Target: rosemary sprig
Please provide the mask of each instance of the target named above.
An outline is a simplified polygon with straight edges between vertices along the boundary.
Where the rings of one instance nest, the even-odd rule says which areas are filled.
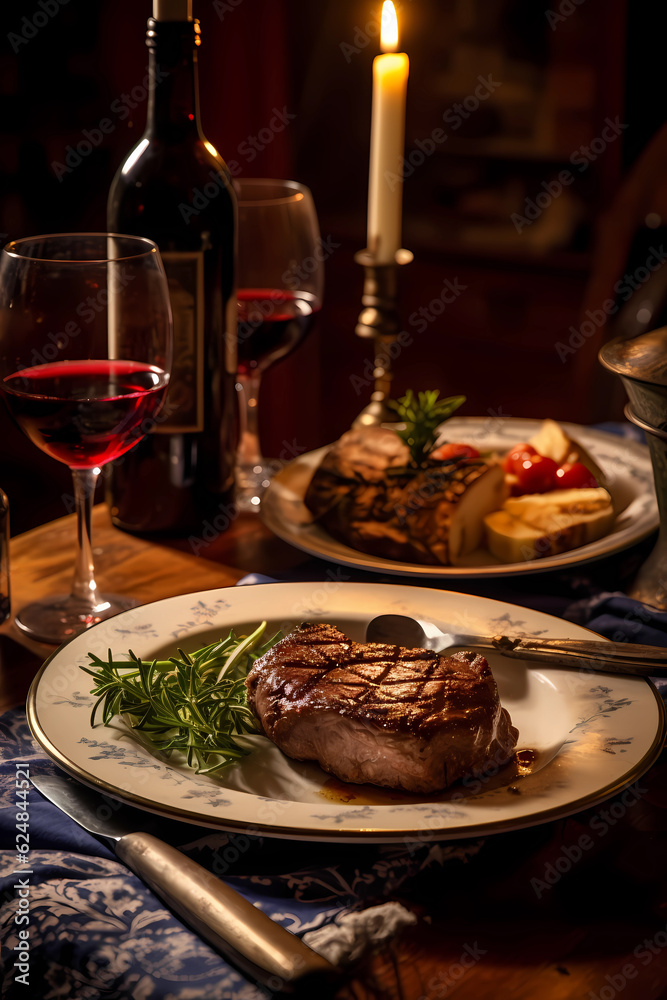
[[[104,724],[109,724],[115,715],[128,715],[132,728],[143,732],[157,749],[169,756],[174,751],[181,751],[198,773],[213,773],[250,752],[235,737],[260,732],[256,720],[247,703],[245,678],[253,662],[283,637],[281,631],[260,645],[267,624],[265,620],[250,636],[240,637],[232,630],[227,637],[190,654],[178,649],[178,655],[165,660],[144,661],[129,650],[130,660],[115,660],[110,649],[106,661],[89,652],[91,667],[80,667],[96,681],[91,693],[99,696],[92,709],[90,725],[95,726],[96,712],[101,705]]]
[[[399,400],[390,400],[388,404],[405,424],[405,429],[395,431],[409,447],[412,465],[419,468],[425,466],[428,455],[435,445],[439,426],[453,414],[465,401],[466,397],[458,396],[438,400],[439,390],[420,391],[416,397],[411,389]]]

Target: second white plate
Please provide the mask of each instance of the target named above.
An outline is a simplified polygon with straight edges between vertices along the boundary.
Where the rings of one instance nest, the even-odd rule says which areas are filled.
[[[658,527],[659,517],[650,455],[647,447],[625,438],[582,426],[562,424],[567,433],[588,449],[608,478],[608,486],[618,513],[613,530],[603,538],[565,553],[527,562],[502,564],[483,548],[470,554],[463,566],[433,566],[387,559],[361,552],[335,539],[313,520],[303,501],[310,480],[326,451],[326,447],[303,455],[287,465],[274,479],[262,502],[261,515],[263,522],[280,538],[311,555],[346,566],[368,571],[427,579],[450,579],[516,576],[558,570],[611,555],[641,541]],[[453,418],[445,426],[444,439],[472,444],[481,451],[495,450],[506,451],[514,444],[528,439],[539,430],[542,421],[519,418],[470,418]]]

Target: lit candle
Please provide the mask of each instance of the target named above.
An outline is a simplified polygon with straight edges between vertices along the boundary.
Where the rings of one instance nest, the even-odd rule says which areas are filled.
[[[385,0],[382,13],[381,38],[382,55],[377,56],[373,63],[373,88],[367,234],[367,246],[374,254],[377,263],[392,263],[401,243],[402,188],[402,168],[404,149],[405,109],[409,61],[407,54],[394,51],[398,48],[398,30],[396,14],[392,0]]]

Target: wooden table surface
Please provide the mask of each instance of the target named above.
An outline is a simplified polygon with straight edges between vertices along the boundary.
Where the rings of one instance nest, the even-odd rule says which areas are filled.
[[[631,802],[621,797],[575,816],[519,832],[486,837],[476,856],[466,863],[449,861],[439,875],[434,867],[412,885],[409,898],[400,900],[419,915],[419,923],[368,959],[339,994],[341,999],[432,1000],[455,996],[457,1000],[575,1000],[657,1000],[667,996],[667,761],[664,756],[637,784],[638,793]],[[232,585],[248,571],[269,573],[309,564],[306,556],[275,538],[251,516],[238,518],[228,530],[195,555],[187,541],[146,541],[112,528],[105,506],[96,507],[93,518],[93,541],[100,589],[130,595],[142,602],[197,590]],[[74,517],[66,517],[12,539],[10,556],[13,611],[35,598],[69,590],[75,541]],[[10,621],[0,628],[0,710],[23,704],[31,678],[52,648],[27,640]]]

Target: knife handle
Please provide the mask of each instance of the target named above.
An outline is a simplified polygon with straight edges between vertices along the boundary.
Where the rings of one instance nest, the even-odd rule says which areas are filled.
[[[300,991],[307,981],[312,987],[311,996],[326,997],[328,985],[334,985],[340,974],[333,965],[215,876],[179,851],[149,834],[141,832],[122,836],[114,846],[118,857],[199,934],[243,970],[272,991]]]
[[[641,676],[667,677],[667,648],[631,643],[609,643],[592,640],[547,639],[535,638],[514,638],[506,636],[495,636],[492,640],[493,648],[505,656],[533,660],[567,667]]]

